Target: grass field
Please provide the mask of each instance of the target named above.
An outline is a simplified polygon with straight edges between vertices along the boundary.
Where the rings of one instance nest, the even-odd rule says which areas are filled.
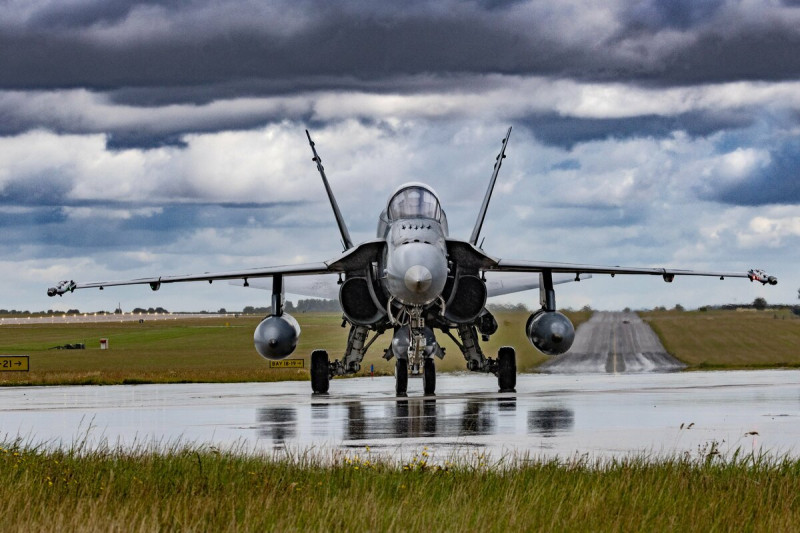
[[[0,354],[29,354],[31,371],[26,373],[0,372],[0,385],[271,381],[308,379],[309,354],[316,348],[327,348],[332,359],[342,357],[348,330],[342,327],[339,313],[310,313],[298,315],[302,330],[298,347],[292,358],[305,358],[306,370],[269,369],[268,362],[256,354],[251,337],[260,317],[203,318],[174,320],[148,320],[144,322],[18,325],[0,327]],[[712,368],[800,366],[800,320],[787,311],[737,312],[732,311],[684,312],[667,311],[642,313],[661,339],[668,351],[694,368]],[[546,358],[531,346],[524,333],[527,312],[497,312],[499,330],[482,348],[487,355],[495,356],[500,346],[511,345],[517,349],[519,371],[531,371]],[[394,364],[381,358],[392,337],[388,331],[372,345],[364,361],[362,375],[374,364],[376,374],[392,374]],[[463,356],[449,338],[440,333],[437,338],[448,351],[445,359],[437,362],[437,369],[444,372],[464,369]],[[55,345],[86,343],[87,350],[54,350]],[[568,314],[576,325],[588,319],[589,311]],[[109,338],[110,350],[99,350],[99,338]]]
[[[83,384],[270,381],[308,379],[307,370],[269,369],[268,362],[257,354],[253,346],[253,332],[261,317],[177,319],[173,320],[147,320],[143,322],[17,325],[0,327],[0,354],[30,355],[30,373],[0,373],[0,385],[39,384]],[[346,345],[348,329],[341,327],[341,315],[337,313],[309,313],[297,315],[303,331],[293,358],[304,358],[307,369],[311,352],[319,347],[327,349],[332,359],[341,357]],[[546,358],[531,346],[524,333],[526,312],[496,313],[500,329],[483,348],[487,355],[495,357],[499,346],[510,345],[517,347],[519,370],[530,370]],[[372,363],[377,374],[392,374],[394,362],[386,362],[381,356],[391,340],[391,334],[387,332],[373,344],[365,358],[362,373],[367,373]],[[446,348],[447,356],[436,364],[440,371],[464,370],[464,358],[451,340],[441,334],[437,338]],[[85,342],[87,350],[54,350],[55,346]],[[587,319],[590,313],[572,313],[571,317],[577,324]],[[100,351],[99,338],[108,338],[110,349]]]
[[[706,311],[679,312],[675,311],[640,313],[641,317],[649,323],[669,352],[692,368],[727,368],[800,367],[800,319],[787,310],[773,310],[754,311]]]
[[[404,464],[375,463],[366,449],[325,460],[303,455],[287,460],[218,452],[212,449],[179,449],[160,454],[110,451],[76,453],[72,451],[46,452],[13,445],[0,446],[0,528],[4,531],[345,531],[619,531],[795,531],[800,521],[800,461],[759,457],[717,458],[711,448],[695,458],[676,458],[655,462],[637,458],[601,463],[584,460],[531,462],[517,459],[489,465],[479,454],[453,463],[428,464],[424,449]]]

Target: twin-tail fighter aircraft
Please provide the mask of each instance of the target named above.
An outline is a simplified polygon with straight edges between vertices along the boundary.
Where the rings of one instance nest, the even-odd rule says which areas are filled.
[[[146,284],[156,291],[165,283],[226,280],[247,286],[258,284],[259,278],[271,278],[271,313],[260,322],[254,333],[255,350],[267,360],[282,360],[294,352],[301,330],[296,320],[284,311],[284,277],[329,274],[338,275],[338,297],[344,316],[343,326],[349,325],[349,336],[342,360],[330,361],[326,350],[315,350],[311,355],[311,385],[314,393],[328,393],[331,377],[357,373],[369,347],[384,332],[393,331],[392,341],[382,356],[388,360],[395,358],[396,395],[406,396],[409,373],[422,376],[424,394],[435,394],[435,359],[446,355],[433,332],[437,329],[452,339],[461,351],[470,371],[495,374],[501,392],[513,392],[516,385],[516,359],[514,347],[501,347],[495,359],[484,355],[478,339],[487,340],[499,328],[496,320],[485,307],[488,296],[539,288],[541,308],[527,319],[526,334],[531,343],[547,356],[565,353],[573,343],[575,331],[571,321],[556,309],[554,285],[598,274],[627,274],[659,276],[671,283],[675,276],[705,276],[739,278],[775,285],[778,279],[755,269],[744,272],[691,271],[666,268],[638,268],[493,258],[477,243],[511,132],[508,128],[474,227],[468,241],[449,237],[446,215],[433,188],[421,183],[405,183],[392,194],[378,219],[377,238],[357,245],[353,243],[310,134],[306,131],[318,172],[327,191],[345,250],[329,261],[226,272],[85,283],[63,281],[48,290],[49,297],[80,289],[139,284]],[[511,272],[528,274],[524,280],[487,280],[486,273]]]

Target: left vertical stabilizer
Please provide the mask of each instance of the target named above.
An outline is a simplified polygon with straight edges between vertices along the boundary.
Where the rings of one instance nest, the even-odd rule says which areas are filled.
[[[314,156],[313,160],[316,164],[331,204],[342,239],[346,251],[354,246],[347,228],[337,203],[326,176],[319,156],[315,148],[315,144],[311,139],[309,131],[305,130]]]

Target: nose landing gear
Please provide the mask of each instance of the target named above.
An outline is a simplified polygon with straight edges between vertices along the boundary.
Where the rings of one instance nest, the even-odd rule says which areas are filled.
[[[395,367],[396,389],[396,395],[399,397],[407,397],[408,373],[408,360],[397,358]]]
[[[430,396],[435,395],[436,379],[436,373],[434,360],[432,357],[424,358],[423,369],[423,388],[425,396]]]

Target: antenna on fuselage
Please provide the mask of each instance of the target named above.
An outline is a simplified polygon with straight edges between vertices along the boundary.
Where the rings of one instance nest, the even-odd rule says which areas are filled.
[[[478,238],[487,212],[488,206],[503,159],[506,157],[504,153],[509,139],[512,127],[509,127],[506,135],[502,142],[502,147],[500,152],[496,159],[492,176],[485,196],[474,228],[469,241],[472,245],[477,245]]]
[[[341,233],[344,249],[347,250],[354,246],[347,228],[324,171],[324,168],[321,163],[321,159],[317,153],[314,143],[311,138],[308,130],[305,130],[314,156],[312,160],[317,163],[317,168],[320,174],[332,207],[340,233]]]

